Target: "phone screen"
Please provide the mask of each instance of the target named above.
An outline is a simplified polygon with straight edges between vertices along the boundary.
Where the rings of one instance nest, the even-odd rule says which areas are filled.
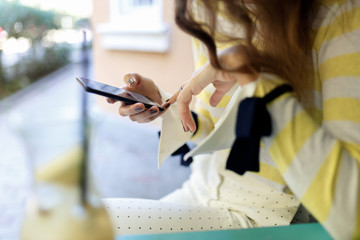
[[[84,87],[86,91],[100,95],[117,100],[132,104],[139,102],[144,103],[145,107],[149,108],[153,106],[158,106],[160,111],[164,110],[162,109],[158,103],[152,101],[143,95],[129,91],[109,85],[95,81],[90,80],[86,78],[78,77],[77,76],[77,81]]]

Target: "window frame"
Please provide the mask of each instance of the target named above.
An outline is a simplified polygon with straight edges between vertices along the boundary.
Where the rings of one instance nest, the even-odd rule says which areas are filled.
[[[169,48],[169,28],[167,24],[163,22],[162,18],[163,12],[163,0],[152,0],[154,7],[147,13],[143,11],[142,16],[146,15],[145,17],[139,18],[139,12],[137,12],[126,14],[121,14],[119,10],[121,1],[128,1],[126,0],[109,0],[109,6],[110,10],[109,15],[109,22],[97,24],[96,31],[101,34],[100,41],[101,46],[106,49],[115,50],[143,51],[146,52],[167,52]]]

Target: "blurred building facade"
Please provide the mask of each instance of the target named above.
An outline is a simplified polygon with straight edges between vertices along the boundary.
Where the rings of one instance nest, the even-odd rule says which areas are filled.
[[[188,79],[193,71],[194,67],[190,37],[179,29],[174,22],[174,0],[93,0],[93,14],[91,19],[93,30],[93,54],[96,80],[117,86],[123,85],[122,79],[124,74],[131,72],[137,72],[154,80],[164,90],[171,93],[176,91],[182,83]],[[102,97],[97,99],[100,106],[108,110],[117,112],[116,106],[109,106]]]

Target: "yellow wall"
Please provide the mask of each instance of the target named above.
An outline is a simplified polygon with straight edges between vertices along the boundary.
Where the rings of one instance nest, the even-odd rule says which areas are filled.
[[[191,49],[191,42],[190,37],[177,28],[174,22],[174,0],[163,0],[163,6],[164,10],[163,21],[170,25],[170,50],[166,53],[156,53],[134,52],[114,50],[105,50],[99,45],[100,35],[96,33],[96,24],[109,21],[109,5],[108,0],[93,0],[93,10],[92,23],[94,31],[93,53],[94,57],[95,79],[102,82],[117,86],[123,85],[122,78],[124,74],[131,72],[137,72],[152,79],[163,89],[171,93],[175,91],[179,88],[180,84],[187,80],[194,70],[194,66]],[[98,103],[103,108],[112,111],[117,112],[117,106],[112,106],[106,103],[103,98],[98,98]]]

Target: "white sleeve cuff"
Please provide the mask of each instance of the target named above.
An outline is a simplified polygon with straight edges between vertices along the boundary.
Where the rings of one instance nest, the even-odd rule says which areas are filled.
[[[171,105],[167,111],[162,115],[162,123],[160,139],[158,153],[158,167],[161,167],[161,165],[164,161],[169,156],[178,149],[191,138],[192,134],[191,132],[184,132],[183,126],[179,117],[177,103]]]
[[[161,117],[162,119],[160,140],[159,144],[158,153],[158,167],[160,168],[163,162],[173,153],[177,150],[188,141],[192,137],[192,133],[188,132],[184,132],[183,126],[179,117],[177,103],[173,103]],[[158,87],[162,102],[164,102],[172,96],[171,94],[165,92]]]

